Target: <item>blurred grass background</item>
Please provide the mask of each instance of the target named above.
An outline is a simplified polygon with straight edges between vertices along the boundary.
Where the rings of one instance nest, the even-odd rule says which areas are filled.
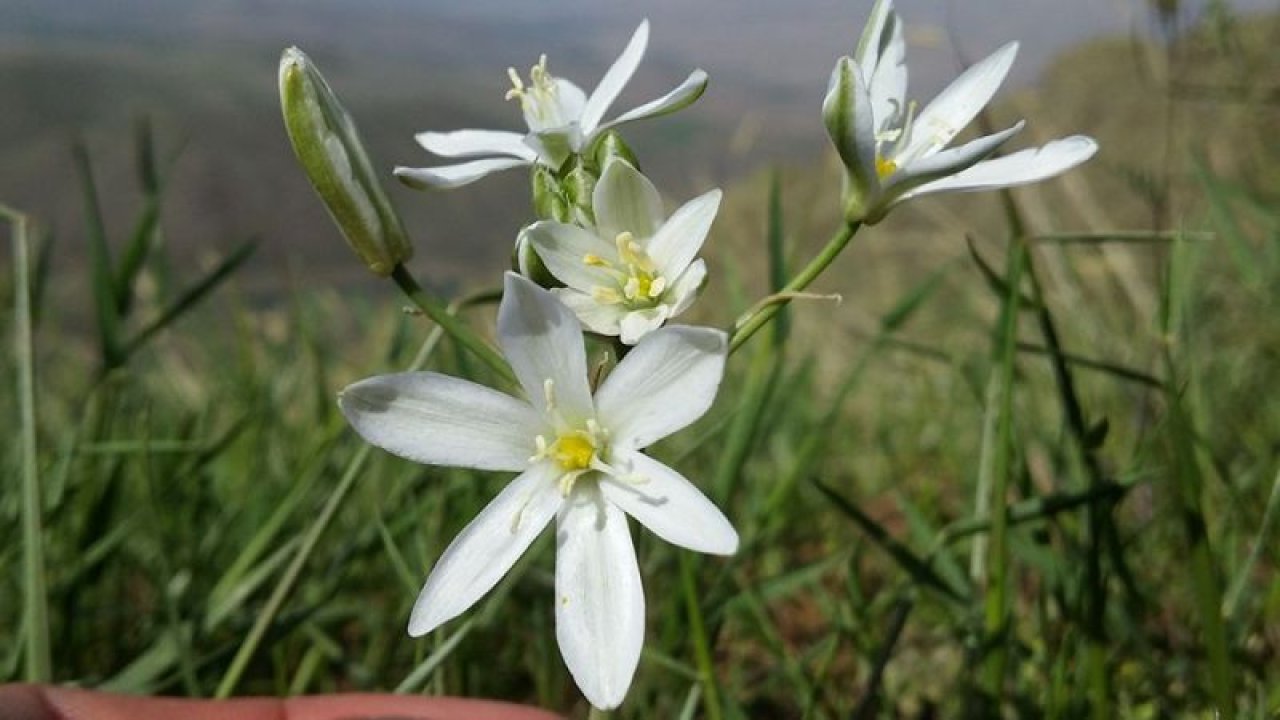
[[[1280,503],[1280,361],[1279,58],[1280,20],[1217,9],[1196,19],[1169,13],[1163,40],[1099,39],[1060,58],[1034,87],[1006,96],[989,121],[1026,116],[1037,139],[1087,131],[1103,149],[1082,171],[1011,194],[922,199],[861,234],[815,289],[842,294],[843,302],[798,301],[782,324],[738,354],[712,416],[655,450],[714,497],[743,534],[743,549],[731,561],[697,558],[636,532],[650,613],[644,660],[620,717],[834,717],[1269,718],[1280,712],[1280,589],[1275,521]],[[267,307],[247,271],[263,260],[248,228],[225,228],[226,244],[194,260],[163,212],[173,187],[195,175],[172,138],[144,123],[114,139],[129,171],[105,177],[95,148],[70,154],[78,183],[59,192],[80,213],[77,227],[55,227],[6,208],[13,255],[3,267],[4,327],[18,351],[3,358],[6,482],[0,501],[0,677],[42,679],[131,692],[219,695],[392,689],[508,698],[586,716],[553,642],[550,537],[545,537],[478,609],[422,641],[404,635],[409,609],[434,559],[507,477],[419,466],[364,447],[338,416],[333,393],[349,381],[417,364],[494,381],[388,292],[348,293],[342,281],[297,268]],[[748,177],[732,185],[706,251],[715,279],[692,319],[722,325],[813,253],[837,221],[838,174],[830,159]],[[263,202],[314,204],[309,192],[278,193],[266,184]],[[346,257],[336,231],[314,237],[318,252]],[[486,328],[491,306],[459,311]],[[496,278],[502,258],[490,258],[480,276]]]

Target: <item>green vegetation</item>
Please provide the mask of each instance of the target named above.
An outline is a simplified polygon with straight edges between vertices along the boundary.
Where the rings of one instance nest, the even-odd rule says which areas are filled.
[[[817,289],[844,294],[843,304],[799,299],[737,353],[716,410],[654,453],[698,483],[739,527],[743,548],[728,561],[695,556],[636,532],[650,615],[644,659],[620,717],[833,718],[839,717],[1268,718],[1280,711],[1280,323],[1280,149],[1274,21],[1221,22],[1158,51],[1114,41],[1080,49],[1019,104],[1044,133],[1087,127],[1105,150],[1089,169],[1047,188],[930,202],[861,233]],[[226,253],[192,278],[173,270],[162,208],[173,175],[146,128],[137,135],[135,217],[102,211],[89,152],[77,150],[85,229],[51,236],[29,217],[4,209],[14,254],[4,278],[2,327],[17,349],[0,360],[6,477],[0,508],[0,678],[70,682],[118,691],[199,695],[385,690],[509,698],[583,717],[587,710],[562,666],[554,639],[550,533],[473,612],[420,641],[406,637],[408,611],[434,558],[508,478],[414,465],[363,445],[340,418],[334,391],[360,376],[422,365],[501,385],[502,381],[389,295],[359,300],[309,280],[276,309],[251,309],[234,279],[254,245]],[[766,289],[733,278],[767,278],[773,289],[812,255],[834,223],[834,171],[806,167],[746,183],[732,194],[708,251],[724,255],[701,311],[730,319]],[[451,308],[487,332],[491,294]],[[51,258],[69,252],[88,258],[82,278],[51,274]],[[56,282],[83,284],[88,309],[53,303]]]

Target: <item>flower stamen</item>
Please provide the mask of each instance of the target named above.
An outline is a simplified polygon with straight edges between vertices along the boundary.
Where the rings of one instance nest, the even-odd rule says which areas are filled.
[[[616,287],[596,286],[591,290],[592,297],[601,304],[622,304],[632,309],[652,308],[660,300],[667,287],[667,279],[658,273],[658,268],[641,243],[637,241],[632,233],[624,231],[615,236],[615,245],[618,257],[618,261],[611,261],[593,253],[586,254],[581,258],[584,265],[602,270],[615,280]]]

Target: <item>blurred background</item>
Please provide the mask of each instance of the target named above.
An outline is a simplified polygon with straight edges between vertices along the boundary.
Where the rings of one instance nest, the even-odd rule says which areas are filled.
[[[658,185],[673,203],[713,186],[727,186],[768,164],[813,165],[829,148],[818,114],[834,58],[851,52],[870,3],[845,0],[712,0],[708,2],[448,2],[440,0],[76,0],[0,0],[0,198],[52,224],[60,235],[83,231],[82,206],[69,150],[72,138],[83,138],[96,162],[105,214],[112,221],[131,217],[139,203],[132,182],[132,125],[142,117],[154,122],[162,158],[173,162],[163,213],[171,245],[193,259],[252,234],[264,239],[258,259],[244,278],[248,292],[269,297],[285,266],[328,286],[363,280],[295,166],[279,120],[275,68],[281,49],[295,44],[310,54],[354,113],[420,248],[416,267],[439,284],[490,273],[503,262],[518,225],[528,214],[526,175],[515,171],[452,195],[418,193],[398,186],[389,173],[394,165],[421,166],[435,162],[411,138],[418,130],[521,127],[518,108],[503,99],[509,66],[524,72],[545,51],[554,70],[590,90],[643,16],[654,29],[647,58],[616,105],[619,112],[665,92],[696,66],[709,71],[711,88],[695,107],[655,123],[636,124],[628,133]],[[912,97],[927,101],[959,67],[1016,38],[1022,48],[1002,98],[1032,87],[1057,57],[1084,42],[1103,37],[1158,37],[1162,24],[1156,6],[1134,0],[969,0],[962,2],[904,0],[898,4],[909,28]],[[1068,128],[1058,108],[1046,109],[1046,124],[1032,123],[1027,138],[1065,131],[1095,133],[1109,89],[1070,102],[1099,104]],[[1203,18],[1209,10],[1205,2],[1165,3],[1181,28]],[[1236,0],[1229,7],[1243,14],[1274,5],[1263,0]],[[58,263],[77,263],[76,253],[61,253]]]
[[[523,73],[545,52],[553,72],[592,89],[644,16],[653,23],[648,55],[614,107],[617,113],[662,94],[700,66],[711,75],[707,95],[689,109],[623,131],[671,208],[717,185],[727,194],[703,254],[711,268],[705,297],[681,320],[725,326],[769,289],[767,279],[810,259],[840,221],[840,174],[819,116],[833,62],[853,50],[872,0],[660,0],[628,3],[555,0],[0,0],[0,215],[29,214],[27,262],[0,255],[1,324],[20,352],[0,356],[0,417],[22,419],[0,438],[0,467],[22,478],[0,492],[0,680],[41,679],[130,692],[211,695],[393,689],[509,698],[585,718],[588,711],[559,660],[554,641],[550,533],[477,609],[421,641],[404,637],[409,607],[440,551],[509,478],[501,475],[415,465],[367,448],[344,423],[333,396],[346,383],[425,360],[432,369],[494,382],[472,359],[441,341],[351,254],[297,166],[281,124],[275,75],[282,48],[297,44],[316,62],[357,122],[416,245],[412,271],[447,296],[494,285],[529,209],[527,173],[517,169],[448,193],[404,189],[390,169],[437,163],[412,140],[419,130],[522,129],[517,107],[503,100],[511,65]],[[1280,9],[1274,0],[902,0],[913,98],[927,102],[961,68],[1014,39],[1022,46],[1011,76],[980,124],[1029,123],[1007,152],[1079,132],[1099,139],[1099,155],[1062,178],[1009,192],[921,198],[861,233],[812,289],[842,294],[843,304],[807,299],[733,358],[723,393],[707,419],[653,449],[703,488],[741,530],[744,549],[731,560],[699,560],[637,531],[651,624],[644,658],[622,718],[744,718],[1120,717],[1273,718],[1280,709],[1280,475],[1280,141]],[[993,497],[1019,512],[1003,546],[990,541]],[[1034,279],[1016,301],[1004,280],[1023,247]],[[492,306],[466,316],[487,331]]]

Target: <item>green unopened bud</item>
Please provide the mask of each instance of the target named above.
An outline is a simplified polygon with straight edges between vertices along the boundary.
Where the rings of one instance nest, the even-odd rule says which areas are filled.
[[[578,164],[566,175],[561,184],[564,194],[570,205],[573,216],[571,222],[581,226],[595,225],[595,217],[593,209],[593,193],[597,180],[597,176]]]
[[[552,274],[535,250],[525,233],[521,231],[513,248],[512,261],[512,266],[515,271],[542,287],[547,288],[564,286]]]
[[[282,55],[279,71],[279,86],[284,122],[295,153],[309,180],[348,242],[369,269],[381,276],[390,275],[399,264],[411,257],[412,249],[400,220],[378,181],[353,121],[310,59],[298,48],[288,48]]]
[[[590,155],[591,166],[598,172],[602,172],[611,159],[622,159],[638,171],[640,167],[635,155],[628,145],[624,142],[620,134],[614,130],[609,130],[600,136],[593,144]]]
[[[569,200],[566,198],[560,181],[553,172],[544,166],[539,165],[534,167],[531,177],[532,200],[535,216],[543,220],[554,220],[560,222],[569,222],[572,216]]]

